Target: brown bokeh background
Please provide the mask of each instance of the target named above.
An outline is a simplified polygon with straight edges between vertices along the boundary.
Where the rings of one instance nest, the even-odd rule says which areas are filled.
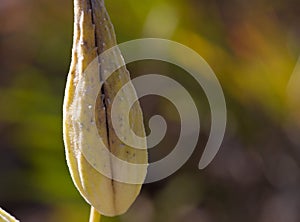
[[[295,0],[231,1],[215,0],[208,1],[192,0],[107,0],[106,4],[114,24],[119,42],[145,37],[157,37],[171,39],[186,45],[198,52],[213,68],[223,88],[228,108],[228,124],[223,144],[216,158],[206,169],[199,171],[197,165],[210,132],[210,113],[208,104],[202,89],[183,71],[166,63],[147,61],[128,65],[133,77],[149,73],[168,74],[187,88],[198,106],[201,119],[201,133],[197,148],[190,160],[178,172],[162,181],[145,185],[139,198],[125,215],[115,218],[105,218],[105,221],[179,222],[184,221],[221,222],[300,222],[300,130],[299,102],[300,90],[300,67],[296,66],[300,50],[300,2]],[[88,221],[89,207],[80,196],[72,183],[66,164],[62,139],[62,106],[64,87],[69,66],[72,41],[73,17],[72,1],[60,0],[0,0],[0,200],[0,205],[23,222],[39,222]],[[169,126],[166,137],[150,154],[151,162],[168,154],[180,132],[180,119],[173,105],[164,99],[155,97],[146,97],[141,100],[145,114],[145,123],[152,114],[160,114],[166,118]]]

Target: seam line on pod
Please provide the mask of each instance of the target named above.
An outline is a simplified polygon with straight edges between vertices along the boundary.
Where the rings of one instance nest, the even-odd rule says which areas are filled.
[[[93,24],[95,28],[94,30],[95,40],[95,46],[98,50],[97,51],[99,68],[98,66],[99,78],[99,80],[102,81],[101,70],[101,62],[99,54],[100,52],[98,51],[105,51],[100,49],[103,47],[98,45],[98,38],[99,38],[96,31],[97,25],[101,25],[101,22],[100,24],[96,24],[94,16],[94,13],[93,0],[88,0],[90,5],[91,15],[91,19]],[[104,100],[102,100],[105,112],[105,122],[107,141],[108,149],[111,153],[110,134],[109,124],[108,115],[108,106],[106,102],[106,96],[104,86],[104,82],[100,90],[101,95],[101,99],[103,95]],[[112,190],[114,194],[113,197],[113,203],[115,210],[116,208],[116,199],[115,197],[116,191],[113,178],[114,178],[113,171],[112,161],[109,157],[110,162],[110,166],[112,179],[111,180]],[[107,17],[106,10],[100,10],[103,12],[102,17],[104,17],[107,21],[107,22],[111,21],[106,18]],[[105,7],[104,4],[103,0],[100,0],[102,4],[100,4],[100,7]],[[111,36],[110,30],[107,30],[107,34]]]

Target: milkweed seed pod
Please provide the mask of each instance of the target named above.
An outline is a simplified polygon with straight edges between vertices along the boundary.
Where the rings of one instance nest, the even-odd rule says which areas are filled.
[[[63,128],[67,162],[74,183],[84,199],[100,213],[107,216],[115,216],[126,212],[138,195],[147,172],[147,154],[145,134],[142,112],[138,101],[130,107],[129,101],[138,99],[125,65],[115,71],[113,67],[120,67],[124,62],[120,52],[116,46],[106,59],[100,56],[108,49],[117,45],[114,30],[102,0],[74,0],[75,13],[74,34],[71,66],[69,71],[65,94],[63,113]],[[139,139],[129,135],[126,127],[126,120]],[[114,99],[118,101],[114,107],[116,116],[112,116],[113,103]],[[106,74],[108,70],[113,70],[111,75]],[[113,118],[118,123],[113,125]],[[136,146],[144,149],[135,149]],[[126,85],[126,89],[120,89]],[[122,139],[119,138],[121,133]],[[130,112],[126,112],[129,108]]]
[[[17,220],[12,216],[6,212],[2,209],[0,207],[0,222],[20,222]]]

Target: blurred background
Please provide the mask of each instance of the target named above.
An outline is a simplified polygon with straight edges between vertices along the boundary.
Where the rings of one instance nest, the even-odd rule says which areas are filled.
[[[300,51],[300,2],[295,0],[231,0],[227,1],[217,0],[204,1],[198,0],[107,0],[106,4],[116,31],[118,42],[147,37],[167,38],[189,46],[200,54],[210,65],[215,72],[223,88],[228,108],[228,121],[226,134],[221,149],[212,163],[206,169],[199,171],[197,166],[210,133],[210,110],[204,93],[188,74],[174,66],[160,62],[148,61],[133,63],[128,66],[133,77],[150,73],[168,74],[186,87],[193,97],[198,107],[201,120],[201,131],[198,146],[190,159],[178,172],[162,181],[144,186],[139,198],[125,215],[115,218],[105,218],[105,221],[142,222],[162,221],[237,222],[300,222],[300,114],[300,66],[297,62]],[[65,84],[71,57],[73,21],[73,4],[71,0],[0,0],[0,200],[0,206],[24,222],[39,222],[88,221],[89,208],[74,187],[66,165],[62,136],[62,104]],[[158,160],[169,153],[180,132],[180,120],[175,108],[165,99],[154,97],[146,97],[141,100],[146,126],[150,116],[160,114],[166,118],[169,127],[166,136],[158,146],[150,151],[150,161]]]

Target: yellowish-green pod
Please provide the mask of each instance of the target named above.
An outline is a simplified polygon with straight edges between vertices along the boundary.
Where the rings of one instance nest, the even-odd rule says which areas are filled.
[[[18,220],[17,220],[12,216],[6,212],[2,209],[0,207],[0,222],[18,222]]]
[[[136,168],[117,167],[107,153],[99,154],[99,150],[106,149],[118,158],[133,164],[147,164],[147,154],[145,133],[141,108],[137,101],[131,108],[129,119],[132,130],[141,138],[145,138],[139,146],[145,149],[135,149],[125,144],[118,138],[112,125],[111,114],[112,102],[122,86],[129,82],[132,90],[121,91],[121,97],[125,98],[125,102],[120,103],[116,110],[122,110],[127,109],[126,98],[137,98],[136,94],[130,80],[130,76],[125,67],[120,68],[111,75],[100,88],[100,83],[105,77],[103,71],[106,65],[97,57],[102,53],[113,46],[117,45],[114,30],[102,0],[74,0],[74,33],[72,59],[66,87],[63,111],[63,128],[67,162],[74,183],[85,200],[97,211],[103,215],[114,216],[125,213],[135,200],[139,193],[143,182],[132,184],[115,180],[115,175],[119,174],[126,175],[138,174],[140,178],[145,178],[147,169],[143,167]],[[111,63],[119,63],[122,58],[120,53],[115,53],[110,57]],[[92,71],[86,72],[87,67],[96,59],[101,69],[92,69]],[[95,115],[91,119],[86,114],[87,107],[92,108]],[[109,174],[105,175],[98,170],[99,166],[104,167]],[[97,161],[92,161],[88,158],[94,156]],[[85,155],[82,151],[87,151],[89,155]],[[96,100],[92,100],[96,92]],[[98,143],[100,138],[102,143]],[[94,91],[99,88],[99,91]]]

